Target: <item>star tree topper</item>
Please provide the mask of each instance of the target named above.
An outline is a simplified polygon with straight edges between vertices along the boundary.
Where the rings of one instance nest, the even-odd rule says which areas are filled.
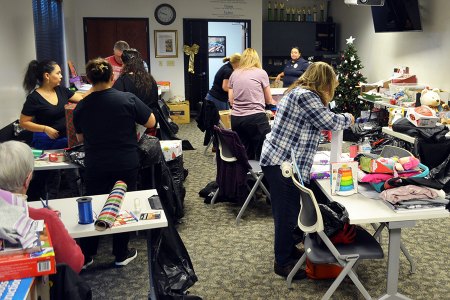
[[[353,44],[354,40],[356,39],[351,36],[347,39],[346,40],[346,44]]]

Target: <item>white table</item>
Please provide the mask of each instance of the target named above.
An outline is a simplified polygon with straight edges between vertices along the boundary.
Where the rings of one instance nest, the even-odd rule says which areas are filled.
[[[415,137],[412,137],[408,135],[398,132],[394,131],[392,128],[388,127],[382,127],[382,132],[407,142],[414,144],[415,142]]]
[[[35,159],[34,166],[34,170],[37,171],[50,170],[71,169],[75,169],[80,167],[78,165],[67,161],[67,160],[63,162],[51,162],[48,160],[48,156],[43,160]],[[58,149],[56,150],[44,150],[44,153],[48,154],[51,153],[64,153],[64,149]]]
[[[80,238],[94,236],[106,235],[118,233],[145,230],[147,233],[147,245],[148,263],[150,288],[149,295],[149,299],[156,299],[155,291],[153,281],[153,274],[151,264],[151,229],[167,227],[168,223],[164,211],[161,211],[161,218],[154,220],[140,220],[137,222],[123,225],[102,231],[97,231],[94,226],[94,223],[85,225],[78,224],[78,205],[76,200],[80,197],[69,198],[49,200],[49,206],[53,209],[57,210],[61,212],[61,219],[69,233],[74,238]],[[140,199],[141,212],[146,212],[151,210],[148,198],[157,194],[156,190],[145,190],[141,191],[127,192],[121,209],[134,211],[134,199]],[[92,205],[94,216],[99,214],[108,196],[108,194],[92,196]],[[41,202],[28,202],[29,206],[37,208],[42,208]]]
[[[272,97],[274,101],[279,102],[283,96],[285,91],[288,89],[286,88],[270,88]]]
[[[401,233],[402,228],[414,227],[417,220],[422,220],[429,219],[450,217],[450,212],[446,210],[440,210],[413,212],[415,211],[408,212],[396,213],[380,200],[372,199],[366,197],[360,194],[355,194],[347,197],[341,196],[331,196],[330,179],[316,180],[320,188],[329,199],[340,203],[345,206],[349,214],[350,224],[387,223],[387,227],[389,231],[388,269],[387,278],[387,293],[378,299],[410,299],[398,292],[399,257],[400,253]]]

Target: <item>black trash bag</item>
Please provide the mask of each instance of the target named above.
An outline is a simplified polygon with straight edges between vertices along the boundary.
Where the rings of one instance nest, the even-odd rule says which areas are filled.
[[[319,203],[319,207],[322,215],[324,226],[324,231],[327,236],[331,237],[344,228],[344,224],[349,222],[349,216],[347,211],[344,206],[336,202],[331,202],[326,204]]]
[[[183,156],[181,155],[172,160],[167,162],[167,164],[170,170],[172,177],[174,190],[179,201],[181,201],[181,207],[184,208],[184,202],[186,191],[184,186],[183,183],[185,179],[185,171],[183,163]]]
[[[56,273],[49,276],[50,286],[50,299],[53,300],[63,299],[70,300],[92,300],[92,292],[91,288],[87,282],[69,266],[63,263],[56,264]]]
[[[64,153],[65,157],[71,162],[80,166],[84,168],[85,166],[84,160],[85,156],[85,149],[84,144],[79,144],[81,145],[74,146],[70,148],[65,148]]]
[[[152,235],[152,250],[154,254],[152,258],[155,290],[158,300],[165,299],[202,299],[199,297],[194,297],[187,294],[187,290],[195,284],[198,280],[196,275],[188,252],[182,240],[177,231],[170,221],[168,227],[160,229],[159,234]]]
[[[160,162],[162,158],[161,146],[158,138],[145,134],[144,133],[138,143],[140,166],[141,168],[145,168],[150,167]]]
[[[371,122],[360,123],[356,123],[352,125],[351,125],[349,129],[344,129],[343,134],[343,140],[347,141],[356,142],[363,140],[365,136],[377,136],[381,133],[382,129],[383,128],[376,123],[377,122],[369,121]]]
[[[171,220],[175,223],[179,223],[184,215],[184,196],[183,191],[180,196],[180,192],[176,190],[176,184],[175,184],[170,170],[166,163],[163,159],[160,164],[156,166],[155,174],[161,175],[156,177],[156,188],[159,195],[166,214],[167,218]]]

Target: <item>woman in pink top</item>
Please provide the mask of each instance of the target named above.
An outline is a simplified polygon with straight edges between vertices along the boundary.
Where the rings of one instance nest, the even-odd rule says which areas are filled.
[[[262,69],[260,60],[257,51],[251,48],[247,48],[242,54],[239,67],[233,72],[229,80],[229,101],[232,106],[231,121],[232,130],[236,131],[247,151],[248,158],[251,159],[259,160],[263,142],[267,133],[270,132],[270,126],[265,111],[265,104],[273,104],[270,88],[269,79],[267,73]]]

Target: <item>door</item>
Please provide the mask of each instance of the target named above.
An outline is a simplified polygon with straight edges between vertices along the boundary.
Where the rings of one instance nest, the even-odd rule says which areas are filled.
[[[116,41],[123,40],[127,42],[131,48],[137,49],[141,54],[143,59],[149,65],[149,61],[150,53],[149,49],[148,18],[84,18],[84,30],[85,52],[85,58],[86,62],[90,59],[98,57],[107,57],[113,55],[113,47]]]
[[[194,73],[188,72],[189,60],[189,56],[184,54],[184,63],[185,69],[184,73],[185,81],[185,98],[190,101],[190,107],[191,111],[197,111],[197,104],[204,99],[208,91],[208,73],[207,75],[208,67],[208,20],[192,19],[183,19],[183,36],[184,44],[190,46],[194,44],[199,45],[199,51],[194,57]]]

